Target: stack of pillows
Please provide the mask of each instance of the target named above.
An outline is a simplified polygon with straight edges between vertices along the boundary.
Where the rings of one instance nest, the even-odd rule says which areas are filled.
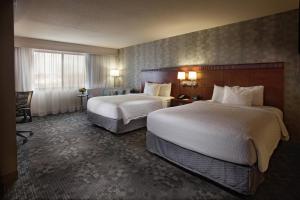
[[[264,86],[241,87],[237,86],[230,87],[228,86],[223,87],[215,85],[214,84],[214,89],[212,99],[213,102],[216,102],[226,104],[230,104],[246,106],[263,106]]]
[[[171,94],[171,83],[162,83],[164,84],[154,83],[146,82],[145,85],[144,90],[144,94],[154,96],[162,96],[169,97]]]

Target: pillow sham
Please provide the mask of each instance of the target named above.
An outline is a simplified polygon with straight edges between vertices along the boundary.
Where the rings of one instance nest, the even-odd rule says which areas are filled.
[[[263,106],[263,102],[264,90],[264,86],[254,86],[250,87],[240,87],[241,90],[247,90],[253,92],[253,96],[252,105],[255,106]]]
[[[160,90],[160,86],[159,84],[146,82],[145,85],[144,90],[144,94],[154,96],[158,96]]]
[[[253,92],[249,90],[242,89],[239,87],[231,87],[225,86],[224,89],[224,95],[222,103],[226,104],[230,104],[246,106],[251,106],[252,104],[253,96]]]
[[[220,86],[214,85],[214,88],[212,97],[212,101],[215,102],[222,103],[224,95],[224,87]]]
[[[244,87],[234,86],[231,88],[235,87],[240,89],[241,90],[245,90],[249,91],[253,93],[253,98],[251,104],[251,105],[256,106],[263,106],[264,98],[264,86],[258,86]],[[212,101],[222,103],[224,95],[224,87],[220,86],[214,85],[213,95],[212,97]]]
[[[160,86],[160,90],[158,95],[161,96],[169,97],[171,93],[171,83],[166,83],[164,84],[159,84]]]

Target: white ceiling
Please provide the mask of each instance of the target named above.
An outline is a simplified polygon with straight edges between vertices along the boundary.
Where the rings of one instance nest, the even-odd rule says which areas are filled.
[[[116,48],[120,48],[195,31],[269,15],[298,8],[298,0],[15,0],[15,35],[19,36],[65,42]]]

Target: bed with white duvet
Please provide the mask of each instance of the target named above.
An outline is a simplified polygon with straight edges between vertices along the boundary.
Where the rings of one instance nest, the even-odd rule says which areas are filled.
[[[228,105],[218,103],[203,101],[199,101],[191,104],[170,108],[153,112],[148,117],[147,127],[150,132],[163,139],[180,146],[211,157],[234,163],[245,165],[254,165],[257,161],[259,170],[264,173],[267,169],[270,158],[280,139],[288,140],[288,133],[282,121],[282,113],[279,109],[272,107],[251,107]]]
[[[148,116],[147,125],[147,149],[151,152],[161,156],[183,167],[202,175],[243,194],[253,194],[263,178],[261,175],[267,171],[270,159],[280,140],[288,140],[289,136],[286,128],[283,122],[283,116],[282,111],[274,107],[264,106],[254,106],[224,103],[220,103],[215,101],[198,101],[193,103],[181,106],[169,108],[153,112]]]
[[[147,116],[151,112],[159,109],[168,107],[170,103],[171,97],[152,96],[143,94],[128,94],[126,95],[106,96],[94,97],[89,100],[87,106],[88,111],[109,118],[118,120],[121,119],[123,120],[124,124],[128,124],[131,121],[135,119],[141,118]]]
[[[91,122],[112,132],[118,134],[128,132],[136,129],[141,128],[146,126],[146,118],[149,113],[156,110],[164,108],[169,107],[170,102],[173,97],[170,96],[171,90],[171,84],[166,84],[150,83],[145,86],[145,93],[136,94],[132,94],[109,96],[104,96],[94,97],[88,100],[87,107],[88,118]]]

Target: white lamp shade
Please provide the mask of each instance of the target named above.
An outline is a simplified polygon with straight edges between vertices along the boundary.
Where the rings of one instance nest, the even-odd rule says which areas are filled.
[[[119,70],[117,69],[112,69],[110,72],[110,76],[115,77],[120,76]]]
[[[188,79],[191,80],[196,80],[197,78],[197,72],[193,71],[190,71],[188,75]]]
[[[177,79],[182,80],[186,79],[185,78],[185,72],[178,72],[177,77]]]

